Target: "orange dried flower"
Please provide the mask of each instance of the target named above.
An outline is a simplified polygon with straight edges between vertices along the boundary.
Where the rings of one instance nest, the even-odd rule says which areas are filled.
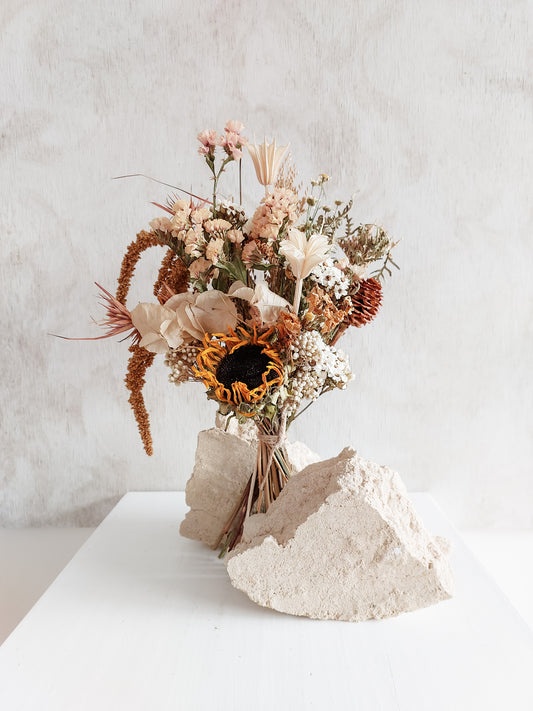
[[[195,375],[201,379],[206,387],[213,392],[217,400],[234,405],[239,413],[246,416],[254,416],[253,412],[239,409],[244,405],[257,405],[269,391],[282,385],[284,377],[282,361],[278,350],[271,345],[269,339],[273,332],[273,327],[261,335],[257,334],[256,329],[251,333],[240,327],[235,332],[229,329],[229,334],[206,334],[203,343],[203,349],[199,353],[197,359],[198,367],[193,369]]]
[[[275,326],[278,337],[277,341],[280,351],[288,351],[293,340],[297,338],[301,331],[301,323],[298,317],[292,312],[281,312],[279,319]]]
[[[334,303],[329,295],[324,290],[316,285],[307,297],[309,307],[308,313],[311,314],[313,320],[317,319],[322,321],[321,331],[324,335],[332,332],[339,323],[343,321],[346,315],[344,308],[338,308]]]

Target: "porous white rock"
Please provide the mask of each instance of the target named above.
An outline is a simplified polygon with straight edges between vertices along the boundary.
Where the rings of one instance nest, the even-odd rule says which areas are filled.
[[[186,502],[190,509],[180,527],[181,535],[204,543],[215,548],[221,532],[233,511],[256,464],[257,442],[255,435],[255,426],[237,426],[236,421],[231,421],[232,431],[227,432],[219,426],[199,433],[193,472],[185,487]],[[289,460],[292,466],[293,472],[297,472],[311,463],[319,461],[320,457],[299,441],[294,443],[287,442],[286,447]]]
[[[388,468],[363,459],[352,449],[347,448],[337,457],[311,465],[290,479],[279,496],[266,513],[247,518],[241,542],[227,557],[227,568],[233,585],[244,592],[256,603],[282,612],[314,618],[356,621],[393,616],[433,604],[452,596],[453,578],[448,558],[449,547],[446,540],[429,534],[414,510],[400,476]]]

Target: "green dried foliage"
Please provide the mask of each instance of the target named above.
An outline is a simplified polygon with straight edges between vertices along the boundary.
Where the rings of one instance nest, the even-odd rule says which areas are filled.
[[[349,216],[349,213],[353,205],[353,200],[351,200],[343,206],[341,202],[337,200],[335,210],[321,205],[320,199],[308,198],[308,213],[306,222],[302,228],[306,233],[311,234],[317,232],[327,237],[331,243],[334,241],[336,233],[344,226],[345,236],[349,236],[352,232],[352,226],[353,222]]]
[[[339,244],[352,264],[359,266],[366,265],[386,258],[390,251],[393,245],[386,231],[381,227],[375,224],[361,224],[354,230],[352,231],[351,220],[347,219],[347,232],[343,238],[339,240]]]

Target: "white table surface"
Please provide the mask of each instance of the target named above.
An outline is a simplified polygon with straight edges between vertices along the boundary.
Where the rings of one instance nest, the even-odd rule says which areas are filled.
[[[412,494],[415,505],[431,531],[451,538],[454,545],[453,563],[458,581],[455,599],[394,619],[361,623],[325,622],[287,616],[257,606],[230,585],[224,566],[211,550],[179,536],[178,526],[186,510],[183,493],[133,493],[126,495],[85,544],[0,649],[0,709],[48,711],[164,710],[317,709],[376,711],[476,711],[533,709],[533,635],[427,494]]]

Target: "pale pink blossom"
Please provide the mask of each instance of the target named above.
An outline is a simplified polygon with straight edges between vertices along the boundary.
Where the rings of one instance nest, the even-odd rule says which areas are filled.
[[[219,144],[227,154],[237,161],[241,160],[242,156],[242,146],[248,143],[248,139],[233,131],[228,131],[226,127],[226,133],[220,139]]]
[[[203,233],[201,225],[194,225],[194,226],[182,231],[178,236],[181,239],[187,244],[200,244],[203,240]]]
[[[237,244],[241,244],[244,239],[244,236],[241,230],[237,230],[233,229],[228,231],[226,235],[230,242]]]
[[[227,154],[231,156],[233,160],[238,161],[242,159],[243,154],[241,149],[234,146],[230,144],[226,144],[224,148]]]
[[[216,131],[211,129],[206,129],[199,133],[197,137],[201,144],[199,151],[200,155],[213,155],[216,147],[218,143],[218,135]]]
[[[208,260],[203,257],[201,257],[192,262],[192,263],[189,267],[190,276],[194,279],[198,279],[202,273],[206,272],[213,264]]]
[[[172,224],[169,218],[164,216],[162,217],[158,217],[153,219],[150,223],[151,228],[155,231],[168,232],[172,231]]]
[[[240,134],[245,127],[245,126],[242,122],[235,120],[227,120],[225,127],[225,132],[231,133]]]
[[[251,224],[251,235],[253,239],[259,238],[264,240],[271,241],[275,240],[283,223],[290,226],[296,223],[299,217],[298,197],[294,191],[286,188],[276,188],[262,199],[261,203],[254,213]]]
[[[194,228],[187,231],[185,238],[185,253],[195,257],[201,257],[200,241],[200,237]]]
[[[185,253],[191,256],[196,257],[200,257],[201,255],[201,251],[196,243],[190,243],[185,245]]]
[[[219,218],[218,219],[208,220],[204,222],[203,226],[206,232],[210,234],[219,233],[223,233],[232,228],[231,222],[223,219]]]
[[[209,209],[205,208],[196,208],[191,212],[190,217],[193,222],[197,224],[201,224],[205,221],[210,219],[211,213]]]
[[[175,213],[183,213],[188,216],[191,212],[191,204],[189,200],[185,199],[180,199],[173,203],[172,210]]]
[[[221,238],[211,239],[207,247],[205,253],[206,259],[210,260],[214,264],[218,262],[222,252],[224,244],[224,240]]]
[[[171,221],[171,229],[176,232],[180,231],[189,226],[189,219],[187,214],[183,212],[177,212],[173,217]]]
[[[260,254],[256,241],[249,241],[244,247],[242,251],[241,258],[244,264],[248,266],[252,266],[256,262],[260,256]]]

